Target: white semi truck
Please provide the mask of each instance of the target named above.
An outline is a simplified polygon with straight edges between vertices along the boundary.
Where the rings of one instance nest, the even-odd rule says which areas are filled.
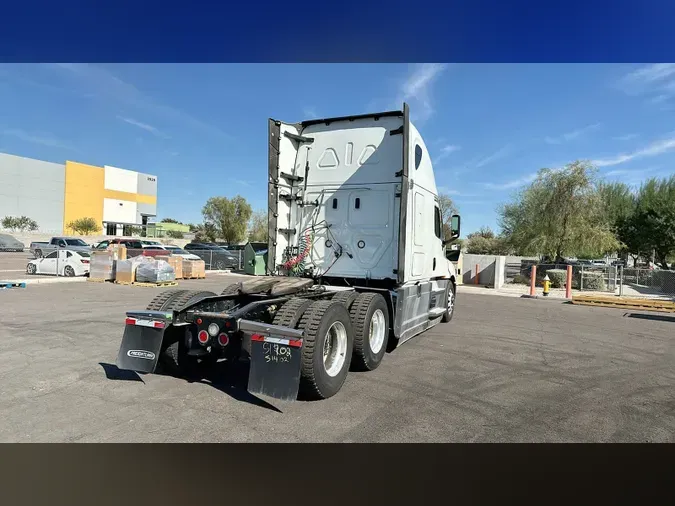
[[[269,119],[268,216],[269,234],[267,274],[227,286],[220,295],[204,291],[170,290],[158,294],[145,310],[127,311],[125,330],[117,361],[118,368],[153,373],[158,366],[181,376],[202,375],[219,360],[250,360],[248,391],[280,399],[329,398],[341,390],[350,369],[372,370],[378,367],[387,352],[438,323],[451,321],[455,307],[456,273],[452,263],[446,259],[445,245],[460,235],[460,217],[452,216],[452,237],[443,238],[443,223],[430,155],[420,133],[410,121],[408,104],[402,110],[290,123]]]

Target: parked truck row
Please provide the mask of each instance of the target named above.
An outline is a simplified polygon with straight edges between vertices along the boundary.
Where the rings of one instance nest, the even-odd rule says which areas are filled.
[[[445,245],[460,235],[460,218],[453,215],[451,237],[443,237],[442,219],[431,159],[421,135],[409,119],[409,107],[404,103],[403,110],[290,123],[268,120],[268,240],[266,275],[224,287],[220,294],[204,291],[168,290],[157,295],[145,309],[128,311],[117,361],[117,367],[149,374],[159,369],[182,376],[201,375],[218,360],[249,360],[248,391],[290,401],[299,397],[324,399],[335,395],[342,387],[350,369],[373,370],[379,366],[386,353],[433,326],[453,320],[456,292],[456,272],[445,254]]]

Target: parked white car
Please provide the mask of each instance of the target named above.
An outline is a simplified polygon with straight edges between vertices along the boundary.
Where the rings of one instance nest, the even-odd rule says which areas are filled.
[[[44,257],[35,259],[28,262],[26,270],[27,274],[41,274],[56,275],[69,277],[82,276],[89,274],[90,270],[90,254],[87,252],[64,249],[57,251],[52,251]]]
[[[185,250],[177,246],[173,245],[167,245],[163,246],[170,254],[180,256],[185,259],[190,260],[201,260],[200,257]]]

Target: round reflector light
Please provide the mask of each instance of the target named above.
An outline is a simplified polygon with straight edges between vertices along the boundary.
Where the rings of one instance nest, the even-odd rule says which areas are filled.
[[[218,341],[221,346],[227,346],[227,345],[229,342],[229,338],[227,334],[223,333],[221,333],[218,337]]]
[[[208,327],[208,333],[212,336],[216,336],[220,330],[218,325],[214,323],[211,323]]]
[[[209,335],[208,334],[205,330],[201,330],[198,334],[198,338],[199,342],[203,344],[207,343],[209,339]]]

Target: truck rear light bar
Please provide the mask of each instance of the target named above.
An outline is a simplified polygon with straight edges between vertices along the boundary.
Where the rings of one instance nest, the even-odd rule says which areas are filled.
[[[141,319],[130,317],[126,317],[125,321],[126,325],[132,325],[141,326],[160,329],[164,329],[167,325],[161,321]]]
[[[251,337],[252,341],[266,342],[271,343],[285,345],[298,348],[302,347],[303,341],[295,339],[287,339],[265,336],[258,334],[253,334]]]

